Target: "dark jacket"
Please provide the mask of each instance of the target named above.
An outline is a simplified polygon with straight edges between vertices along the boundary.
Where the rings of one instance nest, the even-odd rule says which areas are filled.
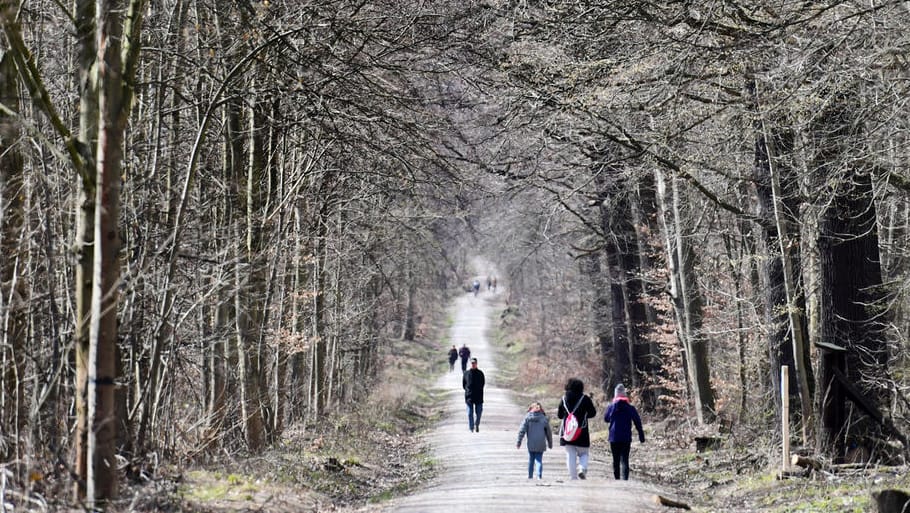
[[[549,422],[549,418],[543,413],[539,411],[527,413],[519,429],[517,441],[517,445],[520,446],[525,435],[527,435],[527,450],[531,452],[543,452],[548,448],[552,448],[552,431]]]
[[[466,360],[470,357],[471,353],[469,349],[467,346],[463,346],[459,351],[459,353],[458,353],[462,360]]]
[[[454,363],[458,358],[458,351],[454,348],[453,348],[449,350],[448,358],[450,363]]]
[[[582,429],[580,435],[576,440],[571,442],[565,441],[562,437],[562,429],[563,423],[560,421],[560,446],[570,445],[582,447],[590,447],[590,438],[588,426],[588,419],[596,417],[596,409],[592,401],[589,396],[582,394],[582,399],[578,407],[574,412]],[[567,417],[568,413],[579,402],[579,394],[571,392],[566,392],[565,399],[566,406],[563,405],[563,400],[561,399],[558,407],[557,416],[561,421]]]
[[[610,424],[609,433],[609,442],[632,442],[632,436],[631,429],[633,422],[638,432],[639,441],[643,443],[645,439],[641,420],[636,408],[627,401],[629,400],[623,397],[615,398],[608,408],[604,416],[604,420]]]
[[[480,404],[484,403],[483,392],[485,384],[485,378],[483,372],[476,368],[470,368],[463,375],[463,386],[465,393],[465,401],[469,403]]]

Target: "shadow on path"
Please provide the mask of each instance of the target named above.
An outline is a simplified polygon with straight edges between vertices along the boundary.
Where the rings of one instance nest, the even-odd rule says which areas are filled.
[[[447,392],[446,413],[438,425],[424,436],[439,466],[439,475],[425,488],[412,495],[395,499],[376,508],[384,512],[445,513],[453,512],[492,513],[555,510],[562,512],[636,513],[664,510],[651,501],[655,490],[640,481],[613,481],[607,454],[592,453],[592,461],[602,460],[600,465],[591,465],[588,480],[571,481],[567,479],[563,449],[558,444],[558,436],[554,431],[554,448],[544,453],[543,481],[527,480],[527,450],[515,448],[518,428],[525,413],[525,406],[517,405],[507,390],[498,386],[497,371],[487,335],[490,313],[489,293],[481,293],[477,298],[468,293],[456,300],[455,320],[451,330],[451,345],[468,344],[486,378],[484,411],[479,433],[469,432],[458,363],[455,371],[441,376],[436,385]],[[555,398],[541,398],[547,413],[555,424]],[[597,405],[600,416],[603,405]]]

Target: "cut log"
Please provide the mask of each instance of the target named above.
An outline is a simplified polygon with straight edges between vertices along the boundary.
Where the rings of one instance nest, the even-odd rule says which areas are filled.
[[[796,466],[806,468],[813,470],[819,470],[823,468],[823,464],[819,460],[806,456],[802,456],[795,454],[791,456],[791,466]]]
[[[687,510],[691,509],[689,505],[683,502],[677,501],[664,497],[660,495],[654,495],[654,502],[658,504],[663,506],[670,507]]]
[[[874,464],[864,463],[842,463],[838,464],[833,464],[827,468],[834,473],[840,472],[844,472],[856,470],[865,470],[874,469],[878,467]]]
[[[910,496],[905,491],[894,489],[887,489],[876,492],[872,492],[872,496],[876,503],[878,513],[910,513]]]
[[[807,469],[791,470],[783,470],[777,474],[777,480],[784,480],[792,478],[805,478],[809,476],[811,469]]]

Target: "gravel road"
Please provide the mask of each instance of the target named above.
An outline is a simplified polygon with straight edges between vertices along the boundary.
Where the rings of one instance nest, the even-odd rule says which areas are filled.
[[[551,511],[566,512],[630,513],[666,511],[652,500],[658,491],[646,483],[634,480],[618,481],[613,479],[609,454],[592,453],[588,479],[569,481],[565,467],[565,454],[558,444],[558,435],[554,434],[554,448],[544,453],[543,480],[527,480],[527,450],[515,448],[517,431],[526,407],[517,404],[508,391],[498,386],[497,373],[491,347],[486,338],[491,311],[490,292],[481,292],[478,298],[469,293],[456,300],[456,312],[450,339],[459,349],[464,342],[470,348],[486,378],[484,411],[479,433],[469,433],[461,383],[460,367],[438,378],[437,387],[450,392],[446,414],[439,424],[425,436],[440,467],[439,476],[425,488],[412,495],[395,499],[382,505],[383,512],[446,513],[456,512],[489,513]],[[547,413],[553,419],[558,398],[541,398]],[[603,405],[597,404],[598,414],[602,413]],[[633,473],[635,452],[633,447]]]

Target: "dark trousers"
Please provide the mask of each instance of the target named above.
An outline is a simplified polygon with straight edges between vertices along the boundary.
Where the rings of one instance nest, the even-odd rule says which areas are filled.
[[[610,442],[611,451],[613,463],[613,470],[615,479],[629,480],[629,457],[631,445],[631,442]]]
[[[466,400],[466,410],[468,418],[469,430],[473,431],[480,426],[479,425],[483,410],[483,403],[474,403],[469,400]]]

